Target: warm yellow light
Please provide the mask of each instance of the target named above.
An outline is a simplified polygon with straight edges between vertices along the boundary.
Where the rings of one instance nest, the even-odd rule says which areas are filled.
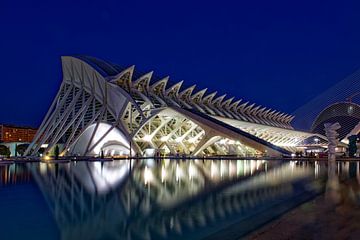
[[[198,138],[194,137],[187,140],[189,141],[187,142],[191,143],[195,143],[197,139]]]
[[[145,135],[143,138],[144,141],[150,142],[152,138],[152,136],[150,135]]]
[[[162,136],[160,140],[163,142],[166,142],[167,141],[169,137],[167,136]]]
[[[43,157],[43,160],[51,160],[51,157],[46,155]]]

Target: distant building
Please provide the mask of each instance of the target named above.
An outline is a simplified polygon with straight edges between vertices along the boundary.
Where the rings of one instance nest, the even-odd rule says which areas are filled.
[[[17,142],[32,142],[37,130],[36,128],[19,126],[10,125],[4,124],[0,124],[0,142],[2,143]]]
[[[7,124],[0,124],[0,144],[9,147],[11,154],[11,156],[15,156],[16,145],[28,143],[32,142],[37,130],[36,128],[20,126],[11,125]]]

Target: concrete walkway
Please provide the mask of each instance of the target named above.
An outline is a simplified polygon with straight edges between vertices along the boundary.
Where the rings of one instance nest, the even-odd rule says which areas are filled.
[[[355,178],[342,183],[340,192],[341,198],[339,204],[331,204],[326,201],[324,195],[318,197],[311,201],[304,204],[284,215],[278,219],[268,224],[245,237],[245,239],[267,240],[272,239],[276,240],[289,239],[360,239],[360,205],[359,184]]]

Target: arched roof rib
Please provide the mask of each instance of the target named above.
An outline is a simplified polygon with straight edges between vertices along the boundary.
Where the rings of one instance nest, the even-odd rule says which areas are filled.
[[[235,101],[234,97],[225,94],[221,95],[216,92],[207,91],[207,88],[199,88],[183,81],[175,82],[170,77],[159,77],[150,72],[141,72],[137,70],[133,70],[129,80],[131,86],[129,90],[131,93],[131,88],[135,88],[141,90],[145,95],[152,94],[150,95],[159,94],[154,91],[158,85],[161,89],[161,96],[156,96],[163,99],[163,102],[170,104],[174,102],[187,108],[196,108],[194,109],[204,108],[202,112],[206,112],[213,115],[226,116],[230,118],[239,119],[251,122],[292,129],[290,123],[293,119],[293,116],[276,111],[269,112],[266,108],[262,108],[258,105],[240,100]],[[87,63],[91,66],[103,76],[114,81],[114,77],[130,68],[128,67],[122,67],[90,56],[76,55],[75,57]],[[142,81],[146,82],[140,89],[139,86]],[[173,101],[167,101],[167,98],[171,98]],[[127,86],[124,86],[126,91]]]
[[[73,56],[87,63],[100,73],[103,77],[107,77],[116,75],[121,72],[120,67],[116,66],[116,67],[112,64],[94,57],[81,55],[77,55]]]

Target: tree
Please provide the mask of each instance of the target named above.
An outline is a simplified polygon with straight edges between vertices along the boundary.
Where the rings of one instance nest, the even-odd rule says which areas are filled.
[[[4,145],[0,145],[0,154],[1,156],[5,156],[9,157],[11,153],[9,148],[8,147]]]
[[[357,135],[353,135],[348,137],[349,143],[349,155],[350,157],[354,157],[357,151],[357,145],[356,145],[358,137]]]
[[[54,151],[55,159],[57,160],[59,156],[59,149],[58,145],[56,145]]]
[[[23,156],[25,152],[29,145],[30,144],[20,144],[16,146],[16,152],[21,156]]]
[[[45,148],[41,148],[38,150],[38,154],[39,154],[43,155],[45,151]]]

